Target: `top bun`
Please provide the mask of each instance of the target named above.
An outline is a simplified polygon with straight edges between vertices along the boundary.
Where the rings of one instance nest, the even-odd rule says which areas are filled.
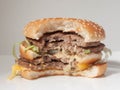
[[[38,40],[39,39],[43,36],[44,33],[52,32],[60,30],[64,32],[74,32],[83,37],[86,43],[87,42],[95,42],[103,40],[105,37],[105,33],[103,28],[97,24],[91,21],[79,19],[71,18],[43,18],[45,19],[41,19],[34,21],[33,21],[27,24],[24,29],[24,35],[27,37]]]

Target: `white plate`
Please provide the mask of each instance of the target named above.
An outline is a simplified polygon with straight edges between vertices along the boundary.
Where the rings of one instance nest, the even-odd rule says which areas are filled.
[[[108,61],[108,68],[106,73],[104,77],[98,78],[92,78],[78,77],[60,76],[56,76],[44,77],[39,79],[33,80],[27,80],[20,77],[17,77],[12,80],[8,80],[7,78],[9,75],[11,70],[11,66],[14,62],[14,58],[11,56],[0,56],[0,90],[120,90],[120,52],[114,52],[113,54]]]

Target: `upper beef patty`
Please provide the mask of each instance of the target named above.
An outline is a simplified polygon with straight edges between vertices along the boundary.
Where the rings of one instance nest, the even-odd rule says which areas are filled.
[[[57,50],[61,51],[64,50],[72,54],[78,54],[78,55],[83,52],[85,51],[83,50],[88,50],[88,48],[91,52],[96,53],[97,53],[103,50],[104,46],[105,45],[99,42],[84,42],[84,38],[83,38],[80,36],[72,32],[66,33],[60,32],[62,31],[56,31],[58,32],[48,33],[44,34],[43,37],[38,40],[34,40],[29,38],[27,38],[30,43],[35,45],[39,47],[40,51],[45,52],[50,52],[52,49],[54,55],[54,51]]]

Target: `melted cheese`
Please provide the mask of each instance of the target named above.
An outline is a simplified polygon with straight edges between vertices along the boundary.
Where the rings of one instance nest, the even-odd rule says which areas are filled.
[[[10,76],[7,78],[10,80],[14,78],[16,76],[20,74],[20,72],[24,70],[26,68],[24,68],[17,64],[14,64],[12,67],[12,72]]]
[[[90,64],[82,64],[78,63],[77,66],[77,70],[80,70],[81,71],[89,68],[90,66]]]

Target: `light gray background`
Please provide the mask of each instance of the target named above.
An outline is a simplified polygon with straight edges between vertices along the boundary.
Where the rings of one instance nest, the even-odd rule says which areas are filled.
[[[99,24],[105,29],[106,33],[106,40],[104,40],[104,42],[107,46],[108,47],[112,49],[112,51],[119,51],[120,49],[120,25],[120,0],[0,0],[0,54],[11,54],[13,44],[20,41],[24,39],[23,32],[23,28],[29,21],[41,18],[48,17],[73,17],[87,19],[94,21]]]

